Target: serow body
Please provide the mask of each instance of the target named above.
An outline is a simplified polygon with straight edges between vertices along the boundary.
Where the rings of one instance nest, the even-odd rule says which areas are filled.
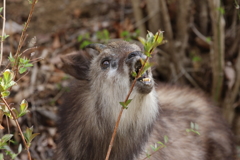
[[[152,155],[146,159],[157,160],[231,160],[235,159],[235,147],[233,141],[233,135],[222,117],[218,107],[215,107],[203,94],[191,89],[177,86],[162,84],[154,86],[151,69],[147,69],[137,81],[130,97],[132,100],[127,109],[123,112],[109,160],[140,160],[145,158],[147,154]],[[146,58],[138,45],[119,40],[111,42],[106,45],[98,44],[93,44],[88,47],[95,49],[97,53],[91,55],[85,52],[68,54],[62,57],[63,64],[63,70],[76,78],[75,82],[72,84],[71,91],[64,96],[65,101],[60,109],[59,134],[59,141],[56,156],[56,160],[104,160],[109,146],[110,141],[118,115],[122,106],[118,103],[124,101],[129,91],[134,79],[132,72],[138,73],[142,65],[141,60]],[[194,124],[200,127],[195,128],[200,135],[193,132],[186,132]],[[156,148],[161,146],[160,142],[165,143],[166,147],[162,147],[155,152],[151,146]],[[168,137],[168,141],[164,141],[164,136]]]

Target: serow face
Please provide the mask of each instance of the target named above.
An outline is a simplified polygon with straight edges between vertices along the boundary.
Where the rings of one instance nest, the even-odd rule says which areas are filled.
[[[131,86],[135,78],[133,73],[138,74],[143,66],[143,63],[147,57],[141,52],[141,48],[135,44],[131,44],[127,42],[119,40],[121,41],[110,42],[106,45],[100,44],[90,44],[87,48],[95,49],[98,53],[91,55],[85,52],[81,53],[77,52],[63,56],[61,58],[63,62],[63,70],[77,79],[90,81],[98,87],[101,86],[100,89],[104,88],[105,89],[111,87],[118,90],[121,93],[126,90],[130,89]],[[137,79],[135,86],[136,91],[141,94],[147,94],[151,92],[153,88],[154,82],[152,78],[151,68],[147,68]],[[102,86],[108,86],[105,88]]]

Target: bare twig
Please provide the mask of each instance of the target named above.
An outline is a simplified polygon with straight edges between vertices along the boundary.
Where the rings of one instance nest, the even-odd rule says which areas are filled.
[[[11,114],[13,118],[13,120],[14,120],[19,131],[21,137],[24,143],[25,147],[27,151],[28,157],[29,160],[31,160],[31,155],[29,150],[29,146],[27,144],[22,131],[20,126],[15,115],[6,101],[2,96],[1,98],[2,100],[7,107]]]
[[[199,89],[201,89],[199,85],[197,83],[186,70],[182,67],[181,66],[181,71],[183,74],[189,81],[193,86]]]
[[[196,27],[195,28],[194,24],[191,24],[191,28],[196,35],[202,40],[208,44],[210,45],[213,43],[209,40],[207,40],[207,37],[206,37],[198,31]]]
[[[38,48],[36,45],[35,47],[29,48],[25,50],[21,53],[21,55],[25,54],[25,57],[30,57],[31,55],[30,54],[36,51]]]
[[[26,73],[19,78],[16,82],[17,83],[30,72],[28,70]]]
[[[2,63],[3,53],[3,44],[5,33],[5,26],[6,18],[5,20],[6,14],[6,0],[3,0],[3,18],[2,16],[3,20],[2,31],[1,38],[1,42],[0,57],[0,67]]]

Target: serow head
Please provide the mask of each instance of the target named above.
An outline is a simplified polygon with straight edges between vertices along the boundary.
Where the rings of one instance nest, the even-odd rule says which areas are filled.
[[[147,58],[143,53],[138,45],[127,42],[125,41],[120,40],[111,42],[106,45],[100,44],[92,44],[86,47],[93,49],[98,53],[91,54],[84,52],[80,53],[80,52],[69,54],[61,57],[63,64],[63,70],[67,73],[71,75],[80,80],[85,80],[90,81],[91,84],[102,87],[107,86],[112,87],[117,90],[120,89],[129,90],[137,74],[139,74],[141,68],[142,68],[144,60]],[[147,94],[151,92],[153,87],[154,83],[152,76],[151,69],[149,68],[143,73],[137,79],[134,89],[141,94]]]

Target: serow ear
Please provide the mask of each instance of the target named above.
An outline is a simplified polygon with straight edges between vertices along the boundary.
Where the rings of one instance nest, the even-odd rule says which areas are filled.
[[[77,79],[82,80],[88,80],[88,76],[89,68],[90,64],[91,56],[85,52],[75,52],[73,53],[69,53],[71,54],[64,55],[60,57],[63,63],[62,69],[65,73],[69,74]]]

